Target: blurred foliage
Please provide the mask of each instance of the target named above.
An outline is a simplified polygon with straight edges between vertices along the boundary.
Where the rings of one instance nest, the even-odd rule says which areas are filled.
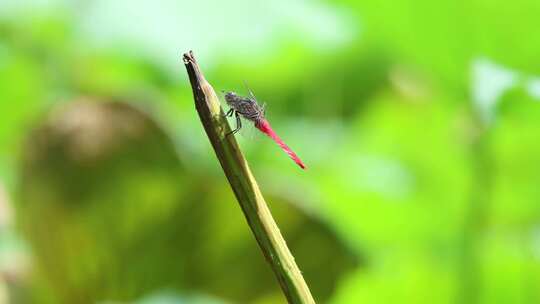
[[[447,1],[405,0],[393,2],[343,0],[335,2],[274,2],[258,6],[240,1],[218,4],[210,11],[189,3],[156,5],[142,0],[119,12],[125,1],[66,2],[15,9],[0,2],[0,190],[7,189],[0,197],[0,300],[15,303],[276,303],[285,301],[247,226],[216,161],[194,111],[191,93],[179,54],[193,47],[207,76],[216,89],[245,91],[241,83],[246,80],[259,99],[269,103],[268,116],[274,127],[308,165],[309,171],[301,172],[268,140],[239,140],[314,295],[322,303],[540,303],[540,189],[540,60],[540,38],[534,34],[539,25],[540,2],[531,0],[507,1]],[[111,32],[125,31],[124,39],[97,39],[88,26]]]

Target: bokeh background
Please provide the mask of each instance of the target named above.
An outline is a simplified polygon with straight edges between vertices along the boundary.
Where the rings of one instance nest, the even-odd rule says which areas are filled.
[[[237,137],[299,265],[318,303],[540,303],[540,17],[539,0],[500,1],[408,0],[275,1],[69,0],[1,0],[0,5],[0,303],[285,303],[279,287],[253,238],[214,155],[194,109],[192,95],[180,54],[192,49],[208,79],[217,90],[234,90],[245,93],[244,80],[268,107],[267,115],[274,128],[310,167],[304,173],[268,138]]]

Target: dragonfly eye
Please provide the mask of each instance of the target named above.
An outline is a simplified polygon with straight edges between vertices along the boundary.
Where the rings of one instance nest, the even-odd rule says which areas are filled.
[[[231,91],[227,92],[225,94],[225,99],[227,100],[231,100],[235,98],[237,96],[236,93],[235,93]]]

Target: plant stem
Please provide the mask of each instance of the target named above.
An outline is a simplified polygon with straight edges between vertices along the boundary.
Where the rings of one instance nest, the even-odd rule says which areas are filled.
[[[275,222],[244,157],[237,144],[234,136],[225,136],[231,131],[220,105],[219,100],[214,90],[204,77],[194,57],[192,52],[184,54],[183,58],[193,90],[195,105],[201,121],[235,195],[240,205],[249,225],[266,259],[271,266],[289,303],[315,303],[307,285]]]
[[[480,250],[486,228],[488,215],[492,199],[491,195],[493,186],[493,156],[490,147],[491,133],[488,125],[482,121],[478,113],[473,113],[474,125],[474,130],[475,134],[470,146],[472,177],[473,185],[471,186],[470,201],[464,212],[464,223],[460,257],[461,267],[459,275],[460,277],[460,289],[458,295],[458,303],[464,303],[475,304],[481,301],[480,297],[482,284],[482,278],[481,276],[482,268],[480,256],[481,252]]]

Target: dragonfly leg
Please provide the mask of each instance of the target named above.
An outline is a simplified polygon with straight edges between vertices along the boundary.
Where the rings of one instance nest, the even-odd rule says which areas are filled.
[[[224,116],[225,117],[231,117],[233,115],[234,109],[232,108],[228,110]]]
[[[227,136],[233,134],[234,134],[240,130],[242,126],[242,125],[239,113],[235,111],[234,113],[236,118],[236,128],[232,131],[226,134]]]

